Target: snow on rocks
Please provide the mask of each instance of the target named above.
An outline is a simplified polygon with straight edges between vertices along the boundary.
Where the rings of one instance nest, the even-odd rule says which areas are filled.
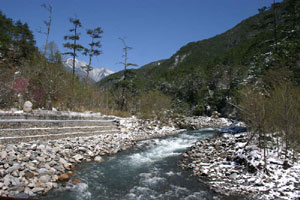
[[[174,122],[178,125],[177,126],[187,129],[196,129],[212,127],[216,128],[217,127],[226,127],[232,124],[232,122],[230,119],[224,118],[209,117],[203,116],[194,116],[192,117],[186,117],[179,119],[178,119]]]
[[[198,177],[202,181],[208,183],[213,190],[225,194],[237,194],[251,197],[254,199],[300,199],[300,161],[291,164],[290,168],[284,167],[285,159],[277,157],[277,152],[269,149],[267,160],[267,174],[264,169],[263,150],[257,147],[257,141],[255,140],[245,147],[249,138],[249,134],[239,134],[237,135],[226,135],[223,137],[208,139],[196,142],[183,156],[180,166],[185,169],[189,169],[193,170],[193,174]]]

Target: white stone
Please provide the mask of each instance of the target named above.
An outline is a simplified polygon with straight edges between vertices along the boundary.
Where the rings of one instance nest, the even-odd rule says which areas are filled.
[[[44,191],[44,188],[40,187],[36,187],[31,190],[33,191],[31,192],[36,193]]]
[[[83,157],[83,156],[79,154],[76,155],[72,157],[78,162],[80,162],[81,159],[82,161]]]
[[[0,154],[0,156],[2,160],[6,159],[7,155],[7,152],[6,151],[2,151]]]
[[[51,179],[52,178],[48,175],[44,175],[40,177],[39,180],[41,183],[48,183]]]
[[[31,112],[32,111],[32,107],[33,105],[30,101],[26,101],[23,106],[23,111],[26,112]]]
[[[100,156],[96,156],[94,159],[95,162],[103,162],[105,160]]]

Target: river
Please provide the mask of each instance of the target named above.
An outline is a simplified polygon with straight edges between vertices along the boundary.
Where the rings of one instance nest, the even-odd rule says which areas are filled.
[[[192,177],[190,172],[181,170],[177,165],[182,153],[189,147],[199,139],[205,139],[211,137],[215,137],[215,132],[211,129],[201,129],[203,130],[185,132],[176,136],[158,139],[154,139],[138,142],[134,148],[117,154],[113,156],[104,157],[105,161],[101,163],[91,162],[83,163],[76,168],[74,177],[79,179],[83,182],[76,185],[68,185],[64,188],[52,191],[47,195],[45,199],[58,200],[95,200],[122,199],[126,200],[135,199],[145,200],[150,199],[159,199],[163,200],[167,199],[204,200],[242,199],[234,196],[227,197],[222,196],[210,190],[208,186],[200,182],[194,177]]]

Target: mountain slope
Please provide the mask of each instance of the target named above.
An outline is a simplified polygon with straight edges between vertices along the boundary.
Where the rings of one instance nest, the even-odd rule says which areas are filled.
[[[115,73],[112,71],[107,69],[102,67],[103,68],[94,68],[90,71],[89,76],[89,78],[95,82],[97,82],[109,75]],[[87,65],[87,63],[83,61],[78,61],[80,60],[75,59],[75,74],[81,78],[82,79],[84,79],[86,76],[86,72],[83,67]],[[67,71],[72,71],[73,65],[73,58],[69,58],[63,63]]]
[[[170,58],[162,61],[153,62],[138,69],[129,70],[129,81],[141,94],[146,91],[155,89],[171,96],[174,101],[174,107],[186,107],[186,110],[190,111],[194,114],[209,114],[211,111],[216,110],[227,114],[228,100],[234,98],[238,90],[246,84],[251,82],[254,83],[263,77],[269,70],[276,68],[276,65],[285,66],[295,74],[300,73],[297,69],[297,58],[299,54],[299,24],[300,2],[295,0],[286,0],[281,3],[277,3],[273,7],[243,21],[233,28],[224,33],[208,39],[196,42],[192,42],[184,46]],[[99,84],[101,88],[110,88],[120,82],[123,72],[121,71],[102,80]],[[276,25],[274,22],[274,9],[276,12]]]

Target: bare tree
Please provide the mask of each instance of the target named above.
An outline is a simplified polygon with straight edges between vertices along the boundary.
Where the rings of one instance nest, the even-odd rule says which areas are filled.
[[[274,43],[275,53],[277,53],[277,44],[278,40],[277,35],[277,20],[276,5],[276,0],[273,0],[273,16],[274,14],[273,18],[274,22],[273,21],[274,27]]]
[[[127,45],[124,37],[122,38],[120,37],[119,39],[121,40],[124,46],[123,50],[124,52],[124,56],[123,54],[124,61],[119,63],[124,65],[124,69],[123,80],[124,84],[122,84],[122,89],[120,103],[120,110],[124,110],[126,102],[126,90],[127,72],[127,68],[130,66],[137,66],[137,64],[129,63],[128,60],[128,51],[132,49],[132,47],[130,47]]]
[[[84,53],[82,54],[90,56],[89,57],[89,61],[88,65],[87,65],[83,67],[87,73],[85,78],[86,84],[88,83],[89,73],[92,69],[91,64],[92,64],[92,60],[93,56],[98,56],[103,52],[99,49],[102,47],[100,40],[101,37],[102,39],[101,33],[102,35],[103,31],[101,28],[102,27],[98,27],[94,29],[89,29],[87,30],[87,34],[92,38],[91,43],[89,43],[90,48],[85,48]]]
[[[45,3],[40,6],[44,8],[49,12],[49,16],[48,20],[45,20],[44,22],[45,26],[46,24],[47,32],[44,32],[40,30],[39,32],[38,30],[39,33],[44,34],[46,35],[46,39],[44,49],[43,56],[47,55],[46,54],[47,49],[48,45],[48,42],[51,28],[52,18],[52,7],[50,3],[46,4]]]

